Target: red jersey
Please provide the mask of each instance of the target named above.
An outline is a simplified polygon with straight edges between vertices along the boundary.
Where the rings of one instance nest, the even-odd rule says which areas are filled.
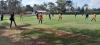
[[[38,17],[40,20],[43,19],[43,15],[39,15]]]

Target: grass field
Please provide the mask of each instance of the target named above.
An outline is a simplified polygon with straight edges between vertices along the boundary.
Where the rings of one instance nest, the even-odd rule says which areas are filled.
[[[23,21],[21,21],[19,16],[15,16],[17,25],[19,26],[23,25],[30,24],[28,27],[32,29],[35,28],[48,28],[52,29],[61,30],[68,32],[71,32],[75,34],[79,34],[86,35],[94,37],[96,37],[97,40],[99,40],[98,42],[90,42],[92,41],[84,42],[86,43],[82,45],[99,45],[100,43],[97,43],[100,41],[100,19],[100,15],[97,15],[97,19],[96,17],[97,21],[96,22],[94,21],[91,22],[91,15],[88,20],[85,20],[85,16],[79,15],[75,18],[75,16],[73,15],[63,15],[63,20],[59,21],[58,22],[58,17],[56,14],[53,18],[52,16],[52,20],[49,20],[48,16],[45,15],[43,20],[43,24],[38,24],[38,19],[37,21],[36,16],[23,16]],[[63,45],[80,45],[78,44],[77,43],[78,41],[69,40],[69,42],[67,39],[67,41],[63,39],[60,39],[59,40],[65,44]],[[9,21],[10,23],[9,18],[9,16],[5,16],[4,20],[5,18],[5,20],[1,22],[0,21],[1,24],[0,25],[3,26],[9,27]],[[35,34],[35,36],[39,34],[40,36],[40,33],[32,32],[28,33],[34,36]],[[52,41],[57,40],[58,40],[58,37],[56,40],[54,37],[50,38],[47,38],[51,40],[52,39]],[[72,43],[76,43],[77,44],[70,44]]]
[[[99,29],[100,25],[99,27],[100,23],[100,19],[99,21],[100,17],[99,14],[96,19],[97,19],[96,23],[95,21],[91,22],[91,15],[90,18],[87,20],[85,20],[85,16],[81,16],[81,15],[76,17],[75,19],[74,15],[66,15],[68,16],[64,15],[63,18],[63,20],[59,21],[58,20],[58,16],[56,16],[52,17],[52,20],[49,20],[48,16],[44,16],[43,23],[44,24],[38,24],[38,21],[35,16],[23,16],[23,21],[21,21],[19,16],[14,17],[16,18],[16,22],[18,25],[29,24],[33,25],[39,27],[37,26],[41,27],[45,27],[52,28],[61,27],[72,28],[85,29],[95,30],[99,30],[100,28]],[[8,23],[9,25],[9,17],[8,16],[5,16],[4,20],[5,19],[2,23]]]

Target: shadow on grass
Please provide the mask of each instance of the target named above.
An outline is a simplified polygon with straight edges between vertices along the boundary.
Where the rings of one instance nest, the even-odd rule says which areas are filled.
[[[0,25],[0,30],[4,30],[8,28],[6,27],[9,26],[9,23],[7,22],[2,22]]]
[[[83,29],[73,28],[69,28],[69,29],[65,27],[61,27],[57,29],[60,30],[61,30],[74,33],[77,34],[87,35],[95,37],[100,37],[100,30],[98,29],[93,30],[87,29]]]
[[[31,30],[25,27],[31,26],[31,24],[26,24],[24,25],[18,25],[17,28],[13,27],[11,28],[13,29],[24,30]],[[0,30],[7,30],[8,29],[7,26],[10,26],[10,23],[6,22],[1,22],[0,26]]]
[[[2,22],[1,25],[4,26],[9,26],[11,24],[7,22]]]
[[[32,25],[30,24],[26,24],[24,25],[19,25],[16,27],[12,27],[11,30],[33,30],[28,28],[28,27]]]
[[[5,26],[0,26],[0,30],[2,30],[7,29]]]
[[[0,45],[16,45],[14,44],[10,41],[8,37],[4,37],[0,36]]]
[[[99,36],[100,38],[100,30],[95,30],[83,29],[73,28],[69,28],[67,31],[67,28],[62,27],[57,29],[58,30],[62,30],[66,32],[72,32],[73,34],[77,34],[90,36],[94,38],[94,37],[96,38],[92,40],[94,41],[89,40],[85,40],[87,41],[81,43],[79,40],[68,38],[68,39],[55,36],[54,34],[51,34],[39,31],[33,31],[35,30],[39,29],[37,30],[44,30],[42,31],[49,30],[53,30],[51,29],[46,29],[36,28],[30,31],[28,31],[21,33],[22,36],[26,36],[23,38],[28,37],[30,37],[30,40],[32,41],[29,41],[33,43],[31,44],[38,45],[38,41],[41,45],[51,45],[49,44],[56,45],[99,45],[100,43],[99,44],[100,40]],[[44,42],[45,42],[45,41],[47,42],[45,43],[41,43]],[[78,37],[75,38],[80,39]],[[31,38],[33,37],[35,37],[36,38]],[[50,43],[46,44],[48,42]],[[96,39],[97,37],[98,39]],[[41,40],[41,41],[40,42],[40,40]],[[31,37],[31,36],[32,36],[32,37]]]
[[[30,24],[26,24],[24,25],[20,25],[17,27],[27,27],[32,25]]]
[[[18,27],[13,29],[20,30],[30,30],[32,29],[22,27]]]

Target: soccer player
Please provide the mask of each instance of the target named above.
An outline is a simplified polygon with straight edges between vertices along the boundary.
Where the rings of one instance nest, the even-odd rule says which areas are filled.
[[[77,12],[75,12],[75,19],[77,15]]]
[[[39,20],[38,16],[39,18],[39,13],[36,13],[37,20],[38,18]]]
[[[11,23],[10,24],[10,29],[12,27],[12,23],[13,21],[16,27],[17,27],[14,16],[14,12],[9,15],[11,15],[10,18]]]
[[[85,19],[88,19],[89,18],[89,14],[87,12],[86,15]]]
[[[51,14],[49,12],[49,18],[51,21]]]
[[[3,21],[4,16],[2,12],[1,17],[1,21]]]
[[[61,14],[60,12],[58,21],[61,20],[62,20],[62,12]]]
[[[41,23],[42,25],[43,17],[42,12],[40,12],[38,16],[39,23]]]
[[[20,13],[20,21],[23,21],[23,17],[24,13]]]
[[[92,21],[91,19],[92,22],[94,20],[96,23],[96,14],[94,13],[92,17]]]

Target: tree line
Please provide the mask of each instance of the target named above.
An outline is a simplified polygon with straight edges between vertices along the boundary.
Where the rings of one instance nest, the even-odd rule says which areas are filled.
[[[32,6],[28,5],[24,6],[22,4],[22,0],[1,0],[0,3],[0,13],[8,13],[13,12],[20,13],[29,11],[33,12],[37,10],[44,10],[50,13],[67,13],[65,12],[69,13],[78,12],[79,13],[84,12],[84,7],[87,7],[88,5],[89,4],[85,4],[83,5],[85,6],[81,7],[76,6],[76,8],[73,2],[74,1],[68,0],[58,0],[54,3],[52,2],[44,3],[40,5],[39,4],[35,4]],[[97,10],[95,9],[89,9],[92,10]],[[77,5],[77,4],[76,3],[76,5]]]

